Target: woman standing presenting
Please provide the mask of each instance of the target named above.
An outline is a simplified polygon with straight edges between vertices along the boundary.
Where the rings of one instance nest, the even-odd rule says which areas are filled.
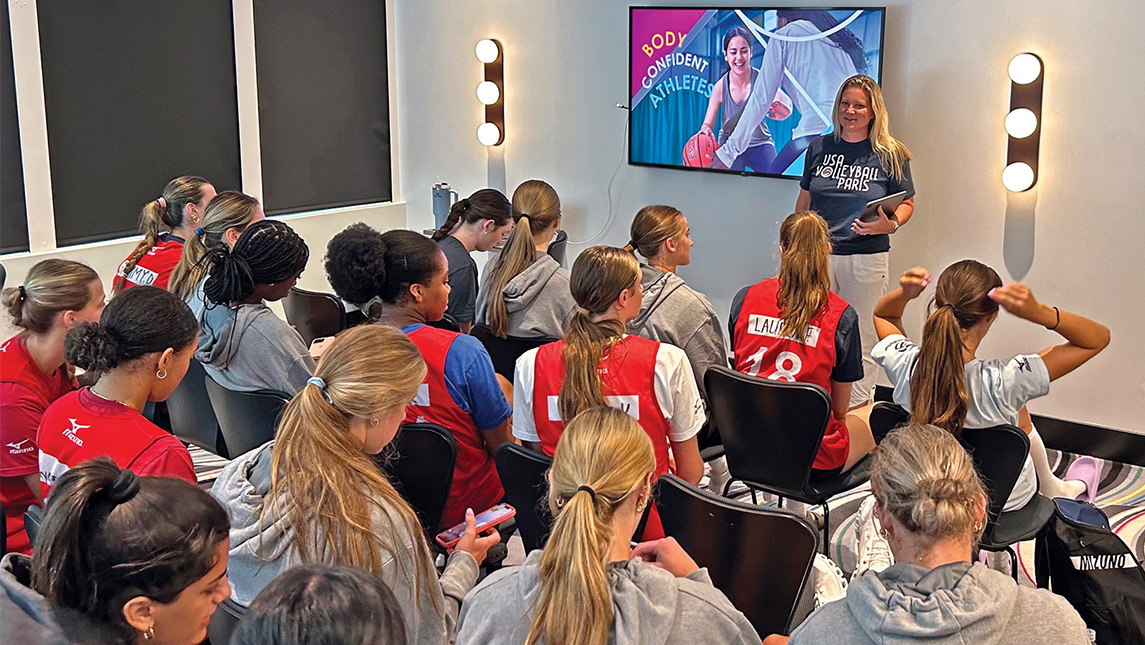
[[[836,98],[833,115],[834,131],[811,142],[795,211],[814,210],[827,222],[830,229],[833,247],[829,262],[831,289],[854,307],[858,315],[863,354],[864,378],[853,385],[850,404],[853,409],[870,401],[877,371],[869,352],[877,341],[872,316],[875,304],[886,292],[891,235],[908,222],[914,209],[914,189],[909,166],[910,152],[889,133],[889,119],[879,86],[869,77],[857,74],[844,82]],[[868,202],[905,190],[905,199],[891,214],[879,209],[876,221],[864,222],[858,219]]]

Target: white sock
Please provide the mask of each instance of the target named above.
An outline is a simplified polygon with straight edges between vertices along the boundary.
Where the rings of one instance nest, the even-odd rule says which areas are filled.
[[[722,495],[726,484],[731,478],[726,461],[726,457],[722,456],[710,462],[709,479],[708,489],[718,495]]]
[[[1077,480],[1063,481],[1054,474],[1049,465],[1046,447],[1035,426],[1029,435],[1030,445],[1030,455],[1034,465],[1039,484],[1039,492],[1043,495],[1050,498],[1059,497],[1074,499],[1086,491],[1086,483]]]

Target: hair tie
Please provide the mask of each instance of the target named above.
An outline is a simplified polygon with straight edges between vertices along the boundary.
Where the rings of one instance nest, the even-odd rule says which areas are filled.
[[[587,309],[576,304],[575,309],[576,313],[581,314],[587,316],[591,316],[591,312]]]
[[[140,486],[137,477],[131,470],[123,469],[119,473],[114,481],[108,489],[108,497],[111,502],[116,505],[122,504],[130,500],[139,492]]]
[[[470,206],[470,201],[466,198],[465,198],[461,200],[462,209],[468,209]]]
[[[167,207],[167,203],[164,197],[160,196],[156,200],[162,209],[166,209]]]
[[[197,227],[194,232],[197,237],[201,237],[204,235],[204,231],[202,227]]]
[[[18,288],[20,296],[21,301],[22,300],[26,299],[26,290],[24,286],[19,284]]]
[[[577,488],[577,492],[584,491],[589,493],[592,499],[593,504],[595,504],[597,499],[596,493],[591,487],[586,485],[582,485]]]
[[[307,384],[316,386],[319,390],[325,400],[329,403],[333,404],[332,398],[329,395],[326,390],[327,386],[325,381],[322,378],[315,376],[308,379]]]
[[[947,308],[949,308],[953,313],[957,313],[956,312],[955,306],[951,303],[945,303],[943,304],[938,306],[938,309]]]
[[[634,250],[636,250],[637,246],[636,242],[634,240],[630,239],[626,245],[630,247]]]

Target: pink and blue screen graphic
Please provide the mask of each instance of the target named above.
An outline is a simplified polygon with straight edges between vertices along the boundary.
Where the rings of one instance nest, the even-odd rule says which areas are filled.
[[[795,178],[802,175],[804,151],[811,140],[831,130],[833,103],[841,83],[851,76],[862,73],[880,82],[884,9],[765,9],[635,8],[630,9],[630,94],[631,116],[629,160],[632,164],[683,167],[686,142],[703,130],[710,133],[717,146],[714,157],[734,172]]]

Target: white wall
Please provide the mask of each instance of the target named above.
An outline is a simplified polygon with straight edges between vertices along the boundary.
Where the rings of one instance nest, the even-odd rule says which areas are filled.
[[[889,3],[883,76],[895,134],[912,148],[918,206],[914,220],[893,239],[892,274],[922,262],[936,272],[954,260],[973,256],[996,267],[1005,279],[1023,279],[1041,300],[1094,317],[1112,328],[1113,345],[1090,364],[1055,384],[1051,395],[1030,405],[1035,413],[1145,433],[1145,377],[1138,364],[1145,353],[1144,327],[1145,231],[1141,201],[1135,198],[1145,164],[1145,87],[1136,76],[1145,62],[1141,38],[1145,7],[1139,0],[1114,0],[1094,7],[1060,0],[920,0]],[[403,0],[395,8],[403,191],[412,229],[432,226],[429,189],[434,181],[449,181],[464,194],[486,185],[512,187],[529,178],[546,178],[560,193],[571,239],[580,242],[604,229],[603,243],[624,244],[631,216],[646,203],[669,203],[688,214],[696,244],[693,263],[680,274],[709,297],[722,316],[740,286],[775,273],[777,223],[792,209],[798,190],[796,181],[712,175],[620,165],[612,190],[611,225],[608,182],[625,155],[625,113],[613,106],[626,101],[628,4],[611,0]],[[1039,186],[1030,193],[1011,197],[999,183],[1006,142],[1002,121],[1008,107],[1007,60],[1027,49],[1042,55],[1047,67]],[[506,142],[491,152],[476,142],[475,131],[484,114],[473,92],[483,72],[472,51],[477,39],[497,37],[505,44]],[[1036,351],[1057,340],[1056,335],[1003,315],[980,352],[984,357]],[[917,338],[921,318],[909,321]]]

